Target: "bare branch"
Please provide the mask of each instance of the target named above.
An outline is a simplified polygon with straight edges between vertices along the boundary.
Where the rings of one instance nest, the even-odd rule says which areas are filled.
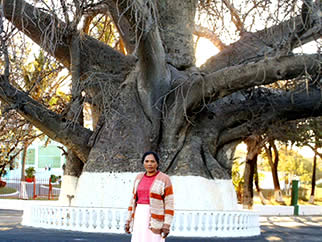
[[[47,135],[48,137],[61,143],[76,153],[83,162],[86,162],[89,153],[90,147],[88,147],[88,140],[92,133],[93,132],[77,124],[72,125],[68,124],[71,123],[63,117],[47,109],[23,92],[16,89],[8,83],[7,79],[3,76],[1,76],[0,83],[0,99],[5,102],[12,105],[12,108],[17,110],[18,112],[35,126]]]
[[[229,9],[232,16],[232,20],[239,32],[240,31],[241,33],[245,32],[244,25],[239,16],[238,11],[234,8],[233,4],[231,4],[229,0],[223,0],[224,3],[228,9]]]
[[[317,149],[312,146],[312,145],[308,143],[309,144],[305,144],[305,146],[307,146],[321,158],[322,158],[322,153],[321,153],[316,150]]]
[[[68,27],[70,23],[69,18],[67,11],[67,8],[64,0],[60,0],[61,5],[63,10],[63,12],[65,19],[66,24]]]
[[[303,45],[311,41],[322,37],[322,17],[320,13],[322,6],[316,7],[315,7],[310,10],[310,16],[315,20],[311,22],[309,28],[304,28],[304,24],[302,20],[302,16],[298,16],[267,29],[262,30],[254,33],[245,32],[238,41],[226,48],[217,55],[210,58],[201,68],[202,71],[207,72],[214,72],[226,67],[252,61],[255,61],[268,56],[275,56],[289,54],[292,50],[300,45]]]
[[[6,40],[8,37],[6,33],[5,33],[3,20],[4,14],[3,10],[3,6],[4,5],[0,4],[0,40],[1,44],[0,51],[0,56],[3,55],[4,57],[4,76],[7,78],[9,78],[10,64],[7,45]]]

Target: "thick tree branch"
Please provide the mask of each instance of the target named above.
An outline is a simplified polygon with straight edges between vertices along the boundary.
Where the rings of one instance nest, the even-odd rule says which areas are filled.
[[[78,157],[84,162],[86,162],[90,149],[88,146],[88,141],[92,133],[92,131],[72,122],[57,114],[49,110],[31,98],[25,93],[17,89],[10,85],[5,77],[1,75],[0,82],[0,99],[9,104],[12,108],[16,110],[27,120],[53,140],[58,141],[77,154]]]
[[[137,45],[137,53],[140,69],[140,73],[137,79],[137,81],[139,96],[145,112],[153,123],[153,126],[158,129],[160,117],[160,109],[161,103],[160,98],[169,90],[170,77],[166,62],[165,54],[159,31],[156,6],[154,1],[106,1],[108,4],[113,17],[118,22],[125,18],[131,26],[136,26],[135,30]],[[132,18],[134,13],[135,13],[136,18]]]
[[[226,48],[217,55],[210,58],[201,68],[202,71],[210,73],[211,72],[215,72],[226,67],[252,61],[258,60],[268,56],[284,55],[290,52],[295,48],[316,39],[321,38],[322,34],[322,27],[321,4],[316,3],[309,13],[310,25],[308,25],[302,20],[302,16],[298,16],[274,26],[254,33],[245,32],[238,41]]]
[[[302,40],[305,39],[311,39],[313,40],[318,33],[319,33],[321,37],[322,31],[322,21],[321,23],[322,18],[321,16],[322,8],[321,1],[316,0],[314,3],[313,0],[304,0],[302,6],[301,17],[302,25],[297,25],[296,31],[294,33],[292,37],[294,38],[291,41],[291,45],[296,46],[302,45],[301,44]]]
[[[140,73],[137,82],[139,95],[145,111],[147,113],[151,120],[155,120],[159,124],[160,116],[160,111],[162,102],[162,98],[169,89],[170,87],[170,73],[166,64],[165,59],[165,54],[162,45],[158,30],[154,29],[145,39],[140,42],[138,52],[139,57]]]
[[[129,20],[120,10],[117,4],[118,1],[112,0],[107,0],[103,2],[105,2],[105,6],[107,6],[109,14],[113,20],[116,27],[125,45],[127,52],[131,54],[135,50],[136,42],[136,37],[135,28],[133,24]]]
[[[162,38],[163,43],[165,50],[167,62],[181,70],[189,68],[195,64],[195,54],[193,38],[194,24],[195,13],[198,2],[197,0],[164,0],[162,1],[156,1],[158,8],[158,12],[160,19],[160,30]]]
[[[88,26],[91,20],[95,16],[99,14],[103,14],[104,15],[108,14],[113,21],[125,45],[128,54],[132,54],[135,49],[135,44],[136,40],[135,33],[135,29],[130,23],[126,17],[122,13],[121,15],[120,9],[116,6],[117,1],[111,0],[106,0],[96,4],[90,4],[84,12],[85,19],[84,20],[84,32],[87,33],[88,31]]]
[[[205,108],[207,104],[241,90],[260,85],[270,84],[278,80],[287,80],[309,74],[315,74],[321,72],[321,56],[315,55],[304,55],[300,56],[288,56],[268,59],[259,62],[236,66],[221,70],[203,77],[199,75],[189,76],[193,81],[186,80],[182,86],[175,89],[167,98],[169,111],[165,116],[165,135],[168,140],[166,141],[171,146],[178,142],[175,137],[180,133],[185,132],[186,128],[190,123],[194,123],[196,116],[198,116],[201,110]],[[248,127],[240,127],[235,131],[239,132]],[[167,129],[168,124],[173,129]],[[233,129],[229,132],[235,132]]]
[[[55,57],[66,67],[70,67],[69,43],[70,33],[65,23],[54,16],[52,16],[36,8],[22,0],[5,0],[3,1],[5,17],[21,31],[25,33],[29,37],[36,43]],[[125,70],[129,70],[135,63],[135,58],[132,56],[125,56],[117,51],[93,38],[85,35],[82,39],[81,51],[82,67],[81,65],[82,73],[86,73],[93,66],[103,66],[106,71],[122,75],[122,81],[127,73]],[[100,55],[96,55],[99,51]]]
[[[185,95],[190,97],[186,99],[186,106],[188,110],[196,108],[205,100],[214,100],[228,95],[236,91],[259,85],[263,85],[272,83],[278,80],[286,80],[298,77],[305,74],[315,74],[321,72],[321,56],[317,55],[300,55],[296,56],[289,56],[267,59],[259,62],[227,68],[206,76],[196,81],[191,86],[185,87],[187,90]]]
[[[322,114],[322,93],[320,88],[312,87],[307,90],[297,91],[288,91],[290,92],[280,91],[276,92],[274,89],[261,91],[259,88],[251,99],[247,99],[238,103],[234,102],[229,105],[225,104],[225,107],[222,107],[223,113],[227,111],[225,115],[222,114],[222,123],[225,119],[225,125],[218,141],[218,145],[220,146],[238,139],[246,137],[252,134],[263,134],[270,126],[272,124],[278,121],[288,121],[305,118],[321,116]],[[230,118],[233,114],[235,118]],[[219,105],[215,108],[218,109]]]
[[[220,50],[222,50],[227,47],[214,32],[205,27],[198,25],[194,25],[194,34],[198,36],[198,37],[202,37],[207,39],[211,41],[214,45],[215,46]]]

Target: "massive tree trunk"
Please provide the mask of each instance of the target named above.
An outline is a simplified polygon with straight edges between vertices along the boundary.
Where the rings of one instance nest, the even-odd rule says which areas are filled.
[[[74,205],[107,206],[121,206],[115,201],[127,202],[126,191],[130,190],[133,173],[143,170],[140,159],[143,152],[153,149],[159,153],[162,161],[159,168],[172,176],[178,195],[176,205],[181,208],[212,209],[235,208],[236,201],[231,180],[231,170],[235,146],[244,138],[255,132],[264,132],[271,123],[281,119],[288,120],[304,117],[321,115],[322,111],[320,87],[310,82],[306,90],[275,91],[261,86],[281,80],[303,77],[320,71],[320,55],[296,55],[290,54],[300,40],[304,43],[321,34],[321,28],[312,20],[312,26],[303,30],[303,24],[299,16],[264,31],[248,33],[233,45],[223,47],[222,53],[214,57],[200,69],[195,66],[193,38],[195,13],[198,0],[135,1],[129,6],[126,1],[109,0],[105,2],[130,55],[125,55],[77,30],[76,23],[61,20],[21,0],[9,1],[4,0],[4,16],[70,70],[73,77],[74,96],[70,108],[80,107],[81,93],[85,92],[96,116],[95,130],[91,131],[84,128],[77,118],[63,117],[48,110],[31,99],[26,93],[15,90],[6,76],[2,76],[0,83],[1,91],[0,98],[7,103],[15,103],[17,111],[51,138],[64,144],[73,155],[67,164],[68,175],[73,177],[74,190],[63,195],[75,194]],[[303,31],[300,39],[290,34],[297,31],[299,27]],[[192,202],[202,196],[207,196],[202,204]],[[184,192],[187,186],[192,189],[193,198]],[[286,44],[274,47],[273,43],[282,40]],[[295,23],[295,29],[283,27]],[[119,194],[120,189],[124,191],[125,196]],[[316,17],[316,11],[312,11],[312,16]],[[235,51],[240,46],[239,52]]]

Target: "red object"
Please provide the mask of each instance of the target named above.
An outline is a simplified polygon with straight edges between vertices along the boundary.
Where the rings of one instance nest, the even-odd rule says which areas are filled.
[[[151,176],[144,175],[144,176],[140,182],[137,189],[137,193],[138,199],[137,203],[140,204],[149,204],[150,202],[150,198],[149,200],[150,194],[150,189],[152,184],[156,177],[157,173],[155,175]]]
[[[51,178],[49,178],[49,185],[48,196],[48,200],[50,200],[53,195],[52,194],[52,189]]]
[[[29,178],[26,177],[25,180],[27,182],[33,182],[33,199],[35,199],[37,197],[36,192],[36,181],[35,177]]]
[[[37,197],[36,192],[36,180],[34,176],[33,178],[33,183],[34,181],[33,188],[33,199],[35,199]]]
[[[6,182],[0,180],[0,188],[5,187],[6,186]]]
[[[33,177],[34,178],[29,178],[27,177],[25,178],[26,182],[34,182],[35,178]]]

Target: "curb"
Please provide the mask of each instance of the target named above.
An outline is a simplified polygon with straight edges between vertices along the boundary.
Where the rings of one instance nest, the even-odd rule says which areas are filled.
[[[19,191],[16,191],[16,192],[8,194],[0,194],[0,197],[7,197],[14,196],[19,194]]]

